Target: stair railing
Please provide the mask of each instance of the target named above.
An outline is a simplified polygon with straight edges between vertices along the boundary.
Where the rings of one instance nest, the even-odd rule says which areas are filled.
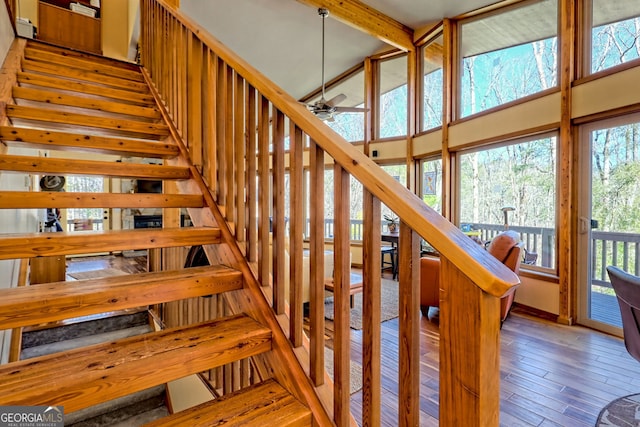
[[[349,302],[350,259],[349,220],[349,177],[362,183],[364,190],[363,284],[363,364],[362,425],[380,425],[381,397],[380,353],[384,350],[380,338],[381,279],[380,274],[380,202],[390,207],[401,219],[399,238],[399,328],[398,371],[399,393],[398,426],[419,425],[419,344],[419,241],[424,237],[441,255],[440,376],[439,425],[498,426],[499,410],[499,298],[515,290],[519,278],[358,150],[320,121],[303,106],[227,48],[196,23],[161,0],[142,0],[142,64],[162,98],[195,168],[199,170],[230,231],[256,276],[247,279],[249,291],[259,284],[324,405],[335,424],[343,426],[353,422],[350,398],[350,356]],[[332,390],[328,387],[324,370],[325,294],[324,181],[325,167],[334,168],[334,235],[332,246],[334,261],[334,378]],[[308,329],[303,323],[303,257],[309,256],[309,300]],[[308,208],[310,227],[305,234],[304,219]],[[289,211],[285,211],[285,198],[289,198]],[[308,170],[308,188],[303,178]]]

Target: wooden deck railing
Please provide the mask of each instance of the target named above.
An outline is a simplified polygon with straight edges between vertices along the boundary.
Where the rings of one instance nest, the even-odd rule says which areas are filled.
[[[303,366],[334,422],[343,427],[351,421],[349,386],[350,334],[349,325],[350,236],[349,217],[349,176],[358,180],[364,186],[363,263],[363,425],[379,425],[381,393],[380,366],[380,203],[390,207],[400,217],[399,258],[399,426],[419,425],[419,279],[418,264],[420,236],[425,237],[442,255],[440,390],[440,425],[498,426],[499,402],[499,298],[515,289],[519,282],[516,276],[364,155],[315,117],[309,111],[188,18],[161,0],[142,0],[142,61],[192,158],[238,243],[278,317],[287,321],[282,325],[298,355]],[[324,383],[324,191],[324,170],[333,167],[335,208],[333,237],[335,302],[334,384],[331,392]],[[310,280],[309,333],[303,329],[303,250],[309,249]],[[305,204],[309,207],[309,235],[304,235]],[[309,186],[304,186],[303,169],[309,170]],[[285,192],[292,203],[285,212]],[[285,216],[289,219],[288,235],[285,231]],[[284,271],[288,256],[290,270]],[[289,151],[284,148],[288,136]],[[285,186],[286,170],[290,178]]]

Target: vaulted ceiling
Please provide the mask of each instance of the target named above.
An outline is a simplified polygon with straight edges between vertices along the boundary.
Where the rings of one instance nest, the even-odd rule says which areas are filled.
[[[363,61],[364,57],[396,47],[407,48],[416,36],[420,35],[430,26],[446,17],[453,17],[495,3],[496,0],[369,0],[362,1],[350,0],[181,0],[180,8],[204,27],[214,36],[263,73],[295,98],[300,98],[321,86],[321,75],[322,19],[316,10],[321,6],[327,8],[331,14],[325,23],[326,38],[325,51],[325,77],[328,81]]]

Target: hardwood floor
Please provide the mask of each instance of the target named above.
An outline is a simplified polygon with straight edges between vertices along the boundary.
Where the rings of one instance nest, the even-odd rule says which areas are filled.
[[[640,364],[627,353],[622,340],[578,326],[565,326],[538,319],[516,311],[506,320],[501,333],[501,402],[500,425],[507,427],[523,426],[562,427],[593,426],[601,409],[610,401],[622,396],[640,392]],[[438,408],[438,377],[439,343],[438,327],[423,316],[421,320],[421,426],[437,426]],[[384,345],[382,357],[383,415],[383,426],[397,426],[397,406],[398,384],[397,350],[398,320],[394,319],[382,324],[382,338]],[[352,330],[352,359],[360,359],[362,331]],[[361,391],[352,395],[352,411],[359,418]]]
[[[628,354],[621,339],[578,326],[566,326],[539,319],[522,312],[516,308],[505,322],[501,331],[501,402],[500,425],[507,427],[528,426],[551,427],[582,427],[593,426],[601,409],[609,402],[621,396],[640,392],[640,364]],[[439,378],[438,372],[439,356],[439,341],[438,326],[423,316],[421,320],[421,368],[420,373],[421,395],[421,426],[437,426]],[[397,426],[398,372],[397,360],[398,350],[398,318],[382,323],[383,352],[381,361],[383,394],[382,426]],[[144,257],[133,258],[111,257],[107,259],[69,259],[68,271],[100,265],[104,268],[121,268],[126,272],[145,271]],[[352,344],[351,349],[353,361],[361,362],[362,331],[351,330]],[[362,392],[356,392],[351,396],[352,410],[356,419],[360,418]],[[327,338],[332,336],[329,321]]]
[[[130,274],[141,273],[147,271],[147,256],[138,256],[126,257],[119,255],[105,255],[103,256],[71,257],[67,257],[66,268],[67,280],[75,280],[70,275],[74,273],[106,269],[111,268],[117,269]]]

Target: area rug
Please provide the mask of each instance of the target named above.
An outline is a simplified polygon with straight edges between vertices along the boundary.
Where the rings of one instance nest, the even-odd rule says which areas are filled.
[[[67,275],[75,279],[80,280],[93,279],[116,276],[127,275],[127,273],[121,270],[113,268],[106,268],[106,269],[87,271],[79,272],[67,273]]]
[[[363,377],[362,366],[356,362],[351,361],[350,366],[350,395],[362,389],[363,384],[362,379]],[[332,349],[325,347],[325,369],[332,380],[332,382],[334,377],[333,374],[334,364],[333,353]]]
[[[398,317],[399,307],[398,282],[386,279],[381,279],[381,322]],[[361,292],[354,296],[354,306],[350,311],[350,328],[357,330],[363,329],[362,316],[362,304],[363,296]],[[325,317],[330,320],[334,320],[334,306],[333,295],[325,299]]]
[[[595,426],[598,427],[635,427],[640,426],[640,394],[632,394],[615,400],[608,404],[600,413]]]

